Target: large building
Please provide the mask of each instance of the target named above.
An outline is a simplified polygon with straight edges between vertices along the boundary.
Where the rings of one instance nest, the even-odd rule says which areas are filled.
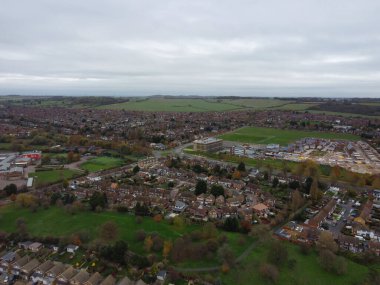
[[[223,141],[224,140],[211,137],[209,138],[201,139],[199,140],[195,140],[193,143],[193,149],[196,151],[210,152],[214,152],[219,151],[223,149]]]

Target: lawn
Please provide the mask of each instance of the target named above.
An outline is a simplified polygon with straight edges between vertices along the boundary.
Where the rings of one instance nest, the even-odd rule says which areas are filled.
[[[327,272],[319,265],[316,253],[312,252],[307,255],[302,254],[297,246],[286,242],[289,254],[289,259],[293,259],[297,261],[295,267],[291,270],[286,264],[281,268],[278,282],[275,284],[282,285],[293,285],[297,284],[320,285],[337,285],[358,284],[365,279],[368,273],[368,268],[348,260],[347,274],[340,276]],[[266,257],[269,250],[267,246],[261,246],[254,249],[250,255],[235,269],[229,273],[221,276],[222,284],[238,284],[242,285],[255,284],[274,284],[262,279],[258,273],[258,269],[261,262],[266,260]]]
[[[275,144],[286,145],[300,139],[308,137],[331,139],[360,140],[358,136],[349,134],[335,133],[324,132],[308,131],[288,130],[271,128],[259,127],[244,127],[222,135],[218,136],[227,141],[232,141],[244,143],[265,144]]]
[[[64,179],[71,179],[81,174],[80,173],[80,172],[75,170],[69,169],[63,169],[59,170],[54,170],[40,171],[32,173],[29,173],[29,177],[34,177],[35,179],[35,184],[37,187],[39,186],[56,183],[61,181]]]
[[[94,172],[104,170],[110,169],[122,166],[124,162],[121,158],[108,157],[102,156],[104,157],[100,157],[92,158],[80,165],[80,169],[86,170],[90,172]]]

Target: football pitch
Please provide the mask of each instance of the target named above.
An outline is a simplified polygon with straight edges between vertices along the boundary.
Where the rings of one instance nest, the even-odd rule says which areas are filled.
[[[227,141],[231,141],[244,143],[265,144],[274,144],[287,145],[296,141],[300,139],[310,137],[314,138],[335,139],[351,140],[355,141],[360,139],[360,137],[355,135],[338,133],[322,132],[310,131],[288,130],[271,128],[259,127],[244,127],[222,135],[218,136]]]

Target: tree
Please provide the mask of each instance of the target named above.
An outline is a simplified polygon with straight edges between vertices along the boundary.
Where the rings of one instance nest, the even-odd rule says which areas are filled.
[[[299,191],[297,190],[296,190],[292,193],[291,208],[293,212],[294,212],[302,206],[304,202],[304,200]]]
[[[216,238],[217,234],[217,230],[215,224],[210,222],[207,222],[202,228],[202,235],[204,239],[209,239]]]
[[[32,205],[36,205],[36,198],[34,195],[25,193],[20,193],[22,194],[18,194],[16,198],[16,204],[22,207],[28,208],[34,206]]]
[[[262,278],[266,279],[274,283],[276,283],[278,279],[279,275],[279,271],[277,267],[273,265],[268,263],[264,263],[263,265],[262,263],[259,269],[259,272]]]
[[[320,251],[324,250],[328,250],[334,253],[338,251],[338,246],[334,239],[334,238],[331,232],[327,231],[322,231],[320,234],[319,239],[317,243],[317,249]]]
[[[124,265],[126,264],[126,260],[125,256],[128,251],[128,245],[125,241],[119,240],[113,245],[106,246],[101,248],[100,251],[100,256],[110,261],[120,263],[118,264]]]
[[[3,190],[4,192],[5,190],[6,195],[9,196],[13,194],[17,194],[17,186],[15,184],[11,183],[11,184],[5,186]]]
[[[310,192],[311,197],[313,201],[317,201],[319,197],[319,191],[320,191],[318,186],[318,182],[316,178],[313,178],[313,181],[311,185]]]
[[[211,188],[210,193],[216,197],[219,197],[220,195],[224,196],[224,188],[220,185],[215,184],[211,186]]]
[[[269,262],[278,266],[280,266],[284,264],[288,259],[288,253],[287,249],[281,241],[280,241],[277,240],[272,242],[270,250],[268,252],[268,257],[267,255],[268,262]]]
[[[232,175],[232,178],[236,180],[242,179],[241,178],[241,172],[237,170],[235,170]]]
[[[151,236],[150,235],[146,237],[144,241],[144,247],[147,252],[150,252],[152,248],[153,244],[153,240]]]
[[[246,168],[244,162],[240,162],[238,165],[237,170],[241,172],[245,172],[246,170]]]
[[[224,229],[227,231],[235,232],[239,231],[239,223],[236,217],[229,217],[225,220],[224,225]]]
[[[235,262],[235,257],[234,253],[231,248],[227,245],[226,244],[219,248],[218,252],[218,256],[219,258],[222,262],[226,262],[229,266],[233,266]]]
[[[263,242],[271,239],[270,231],[270,227],[268,225],[260,224],[252,227],[250,234],[252,236],[258,238],[259,242]]]
[[[137,164],[133,169],[133,173],[136,174],[140,171],[140,168]]]
[[[167,259],[171,251],[172,247],[173,246],[171,241],[166,241],[164,242],[163,251],[163,256],[166,260]]]
[[[330,179],[332,183],[333,183],[337,182],[340,176],[340,167],[336,165],[332,167],[330,174]]]
[[[178,216],[176,216],[175,218],[174,216],[173,223],[173,224],[176,228],[181,229],[184,227],[185,223],[184,219],[182,217]]]
[[[107,203],[107,198],[105,193],[100,193],[99,191],[95,191],[92,195],[89,200],[89,204],[91,208],[92,211],[95,211],[97,207],[99,207],[103,209],[106,207]]]
[[[119,230],[118,231],[118,227],[116,223],[112,221],[106,221],[100,228],[100,238],[104,241],[108,242],[112,242],[117,239]]]
[[[198,180],[195,188],[195,195],[197,195],[197,196],[203,193],[206,193],[207,191],[207,185],[206,181],[202,180]]]
[[[319,261],[322,267],[327,271],[333,271],[334,269],[336,259],[336,255],[331,251],[327,249],[324,249],[319,252]]]
[[[279,179],[276,177],[274,177],[272,183],[272,188],[276,188],[277,187],[279,183]]]

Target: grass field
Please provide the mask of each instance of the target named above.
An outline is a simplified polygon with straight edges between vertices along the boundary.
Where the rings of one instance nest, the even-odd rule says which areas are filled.
[[[43,185],[57,183],[63,180],[64,179],[71,179],[79,175],[80,173],[81,172],[70,169],[63,169],[61,170],[56,170],[40,171],[32,173],[29,173],[29,177],[34,177],[35,179],[35,183],[34,185],[38,187]]]
[[[331,139],[360,140],[359,136],[348,134],[344,134],[321,132],[302,131],[292,130],[287,130],[270,128],[256,127],[243,127],[232,132],[224,134],[219,137],[225,140],[245,143],[264,144],[269,144],[273,143],[275,144],[286,145],[302,138],[309,137]]]
[[[95,157],[97,158],[92,158],[80,165],[80,169],[86,170],[90,172],[94,172],[104,170],[110,169],[122,166],[123,164],[123,160],[118,158],[108,157]]]
[[[287,265],[281,266],[278,282],[275,284],[284,285],[294,285],[298,284],[319,285],[336,285],[359,284],[367,277],[368,272],[368,268],[348,260],[347,274],[340,276],[325,271],[318,262],[317,255],[313,252],[306,255],[302,254],[297,246],[287,243],[286,243],[289,254],[289,259],[293,259],[296,260],[296,266],[291,270]],[[260,246],[262,247],[255,248],[251,254],[235,269],[229,273],[221,276],[222,278],[223,284],[238,284],[242,285],[259,284],[273,284],[261,278],[258,272],[259,267],[261,262],[266,260],[266,257],[269,250],[267,246]]]
[[[142,229],[148,233],[157,232],[163,239],[172,241],[186,233],[188,233],[200,228],[200,225],[189,225],[179,228],[164,220],[160,222],[156,222],[150,217],[143,218],[140,224],[136,223],[136,217],[125,213],[111,212],[104,212],[98,213],[86,211],[79,212],[73,215],[65,212],[63,208],[53,207],[46,209],[40,209],[35,213],[31,213],[29,209],[21,208],[14,205],[10,205],[0,208],[0,231],[10,232],[16,232],[16,220],[21,217],[25,219],[29,231],[31,235],[41,237],[48,236],[61,237],[65,237],[83,230],[88,231],[91,239],[96,239],[100,226],[106,222],[112,220],[119,226],[119,238],[127,241],[131,249],[139,253],[144,253],[143,243],[137,241],[135,237],[136,231]],[[243,245],[238,242],[242,234],[222,232],[227,236],[230,247],[234,251],[236,255],[240,254],[248,245],[248,237],[247,244]],[[204,264],[211,265],[216,265],[217,260],[216,257],[210,260],[200,261]],[[181,265],[193,267],[197,266],[198,262],[186,262]]]
[[[154,111],[177,112],[197,112],[220,111],[233,111],[247,109],[259,109],[284,108],[288,105],[290,106],[286,109],[295,110],[303,110],[310,106],[306,104],[299,104],[300,106],[292,101],[288,100],[268,99],[260,99],[256,98],[248,99],[201,99],[203,98],[195,99],[190,99],[186,98],[182,99],[172,98],[147,98],[149,99],[136,100],[118,104],[105,105],[100,107],[102,109],[120,109],[136,111]]]

